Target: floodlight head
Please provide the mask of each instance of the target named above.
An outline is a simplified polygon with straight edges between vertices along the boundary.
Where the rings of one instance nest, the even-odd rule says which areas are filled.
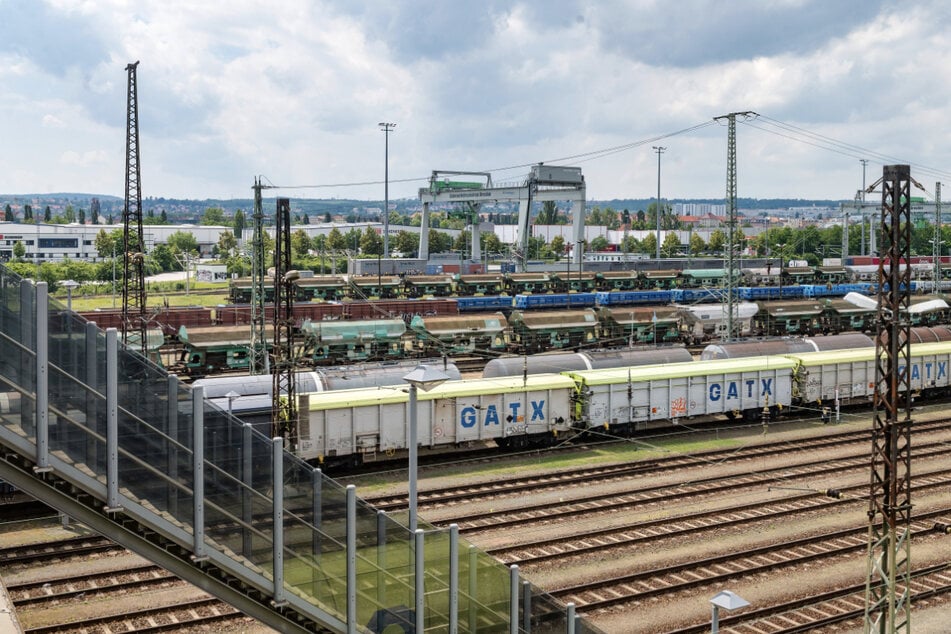
[[[749,606],[750,603],[738,595],[733,592],[725,589],[713,597],[710,601],[713,605],[729,610],[737,609]]]
[[[450,378],[447,374],[436,368],[425,364],[422,364],[403,377],[403,380],[424,391],[428,391],[436,387],[446,381]]]
[[[293,269],[288,271],[284,274],[283,278],[285,282],[292,282],[297,281],[300,277],[300,273],[297,269]]]
[[[949,307],[945,301],[940,299],[935,299],[922,302],[909,307],[908,312],[912,314],[921,314],[938,311],[939,310],[947,310]]]

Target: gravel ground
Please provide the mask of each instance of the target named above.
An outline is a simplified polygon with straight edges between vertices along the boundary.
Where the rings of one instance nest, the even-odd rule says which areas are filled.
[[[795,516],[788,521],[761,522],[749,528],[712,531],[696,537],[672,539],[649,548],[620,548],[603,555],[571,557],[556,562],[524,566],[521,573],[539,587],[556,588],[586,580],[652,568],[672,562],[691,561],[717,553],[736,552],[771,542],[866,524],[867,502],[858,498],[854,504],[844,504],[825,512]],[[801,493],[781,487],[833,488],[868,483],[867,469],[858,469],[853,475],[808,482],[792,478],[776,478],[768,485],[759,483],[725,495],[678,503],[660,509],[646,505],[557,522],[478,534],[468,538],[481,547],[508,545],[546,536],[571,535],[586,528],[599,528],[668,515],[675,516],[710,508],[753,502],[772,502]],[[864,583],[866,562],[864,551],[856,556],[783,570],[779,578],[767,576],[739,580],[728,587],[757,606],[783,598],[807,595],[837,586]],[[706,588],[697,593],[631,604],[590,615],[591,622],[610,633],[660,632],[680,624],[710,620],[709,597],[724,588]],[[421,472],[421,489],[487,479],[503,479],[516,472],[521,475],[545,470],[534,461],[521,459],[517,465],[503,461],[487,465],[459,465],[440,471],[428,469]],[[765,458],[734,465],[713,463],[689,473],[664,474],[643,479],[644,486],[671,485],[690,479],[767,468],[802,460],[802,456],[788,454],[778,458]],[[939,634],[951,633],[951,603],[913,606],[913,632]],[[744,430],[740,444],[783,439],[793,443],[803,436],[846,428],[810,424],[784,427],[772,425],[765,436]],[[531,497],[533,503],[553,499],[582,499],[590,495],[631,489],[632,480],[600,484],[579,484],[554,492],[543,492]],[[526,501],[524,495],[423,511],[426,520],[439,521],[461,511],[510,508]],[[948,560],[948,537],[917,539],[912,546],[915,566]],[[0,535],[0,545],[44,542],[64,533],[58,523],[45,527],[36,526]],[[130,597],[123,607],[153,605],[168,598],[192,596],[200,591],[192,588],[177,588]],[[78,573],[107,569],[138,557],[127,553],[92,558],[73,565]],[[405,490],[405,472],[387,478],[375,477],[373,487],[365,487],[367,478],[355,479],[360,488],[377,492]],[[947,490],[915,496],[916,511],[947,506],[950,500]],[[274,631],[249,620],[200,631],[257,633]],[[96,614],[113,611],[112,607],[91,601],[68,607],[69,616],[80,620],[83,613]],[[56,608],[32,613],[25,610],[19,615],[25,627],[55,621]],[[49,578],[50,572],[31,568],[3,576],[6,582]],[[940,459],[915,462],[916,471],[929,470],[951,462],[951,454]],[[837,634],[859,634],[860,628],[836,628]],[[812,452],[811,458],[832,457],[835,451]],[[916,411],[916,420],[926,419],[926,412]],[[72,526],[68,532],[74,536],[83,529]]]

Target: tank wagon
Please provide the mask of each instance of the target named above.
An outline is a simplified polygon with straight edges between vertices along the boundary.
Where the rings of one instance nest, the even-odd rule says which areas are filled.
[[[706,360],[788,354],[845,349],[852,349],[874,347],[875,343],[869,336],[859,333],[844,334],[813,338],[786,337],[779,339],[773,339],[714,344],[707,345],[700,355],[700,360]]]
[[[670,347],[606,350],[591,350],[577,353],[559,352],[519,357],[507,357],[494,359],[487,362],[483,370],[482,378],[510,377],[544,373],[558,373],[573,370],[584,370],[691,362],[693,358],[689,351],[682,347],[668,346]]]
[[[270,434],[273,382],[273,375],[222,376],[199,379],[191,384],[204,389],[204,397],[224,411],[229,411],[244,421],[260,428],[263,433]],[[356,366],[322,368],[306,372],[298,372],[295,377],[295,388],[298,394],[368,388],[376,386],[405,385],[403,377],[415,368],[421,361],[391,363],[367,364]],[[433,359],[427,362],[441,370],[454,381],[461,380],[460,372],[455,364]]]

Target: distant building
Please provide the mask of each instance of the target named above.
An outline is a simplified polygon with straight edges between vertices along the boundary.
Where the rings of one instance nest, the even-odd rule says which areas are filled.
[[[723,217],[726,216],[726,204],[700,203],[674,203],[673,208],[674,213],[679,216],[683,215],[688,216],[704,216],[711,215]]]

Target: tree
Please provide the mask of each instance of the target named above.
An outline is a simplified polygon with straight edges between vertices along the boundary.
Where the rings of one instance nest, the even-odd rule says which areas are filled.
[[[484,252],[489,254],[502,252],[503,248],[503,244],[497,235],[493,232],[484,232],[480,234],[480,239],[481,247]]]
[[[656,254],[657,241],[657,237],[655,232],[650,232],[641,242],[641,251],[647,253],[652,256]]]
[[[630,253],[639,252],[642,248],[642,246],[635,236],[629,235],[623,239],[621,244],[621,248],[624,253]]]
[[[245,214],[241,209],[237,209],[234,214],[233,219],[233,234],[236,239],[241,240],[245,224]]]
[[[566,241],[562,235],[557,235],[552,238],[549,248],[555,258],[561,259],[565,255]]]
[[[78,220],[79,224],[85,224],[86,220],[86,213],[84,209],[80,208],[79,212],[78,213]]]
[[[15,216],[9,203],[7,203],[4,210],[5,214],[4,217],[5,221],[10,222],[15,222]]]
[[[310,223],[309,216],[305,213],[302,218],[302,224],[307,225],[311,224]]]
[[[44,214],[43,218],[44,222],[49,223],[50,223],[52,219],[52,215],[50,206],[48,205],[47,205],[44,210]]]
[[[555,201],[545,201],[543,204],[542,209],[536,218],[536,224],[541,225],[552,225],[556,223],[558,213]]]
[[[75,209],[71,204],[67,204],[67,205],[64,211],[64,218],[65,224],[69,224],[75,222],[76,218],[76,213]]]
[[[382,255],[383,251],[383,244],[382,237],[371,227],[367,225],[366,229],[360,239],[360,250],[366,255]]]
[[[709,250],[714,253],[722,252],[726,244],[726,236],[722,230],[718,228],[711,233],[708,243]]]
[[[201,225],[206,226],[225,225],[225,217],[224,210],[219,207],[209,207],[204,212],[201,218],[200,223]]]
[[[392,243],[392,247],[397,251],[401,253],[406,257],[416,257],[419,245],[419,235],[401,229],[395,236]]]
[[[327,236],[327,245],[330,250],[339,251],[347,248],[347,244],[343,234],[337,227],[333,227]]]
[[[681,244],[675,232],[668,231],[661,246],[661,253],[666,257],[672,257],[678,255],[680,251]]]
[[[157,244],[152,250],[149,255],[155,267],[161,272],[171,271],[177,268],[175,257],[170,247],[166,244]]]
[[[175,255],[184,254],[190,254],[195,255],[199,253],[199,248],[197,240],[192,233],[181,231],[176,231],[168,236],[167,243],[169,247]]]
[[[168,224],[168,220],[167,213],[165,209],[162,209],[161,213],[160,214],[160,218],[161,224]]]
[[[121,254],[124,237],[122,229],[118,229],[108,232],[104,229],[100,229],[95,239],[94,244],[97,254],[101,258],[110,258],[115,254]]]
[[[698,256],[704,252],[707,246],[702,237],[698,234],[692,234],[690,240],[689,248],[690,252],[693,256]]]
[[[23,208],[24,214],[24,222],[33,222],[33,215],[32,206],[26,203]]]
[[[225,231],[220,234],[216,247],[217,246],[218,251],[223,257],[227,257],[233,254],[237,248],[237,240],[232,231]]]
[[[452,248],[452,239],[449,234],[431,229],[430,231],[429,244],[431,253],[442,253],[450,251]]]
[[[607,239],[603,236],[597,236],[591,240],[590,245],[590,250],[597,252],[600,251],[605,251],[609,247],[609,243]]]
[[[307,257],[312,246],[311,240],[306,231],[302,229],[297,229],[291,236],[291,245],[293,253],[299,257]]]
[[[26,251],[25,245],[18,239],[13,246],[13,255],[16,260],[22,260],[25,255]]]
[[[332,221],[332,217],[330,212],[329,211],[324,214],[324,217],[323,222],[326,223],[331,223]]]
[[[91,210],[91,223],[95,225],[98,224],[99,218],[99,208],[98,201],[93,201],[97,204],[92,205]]]

